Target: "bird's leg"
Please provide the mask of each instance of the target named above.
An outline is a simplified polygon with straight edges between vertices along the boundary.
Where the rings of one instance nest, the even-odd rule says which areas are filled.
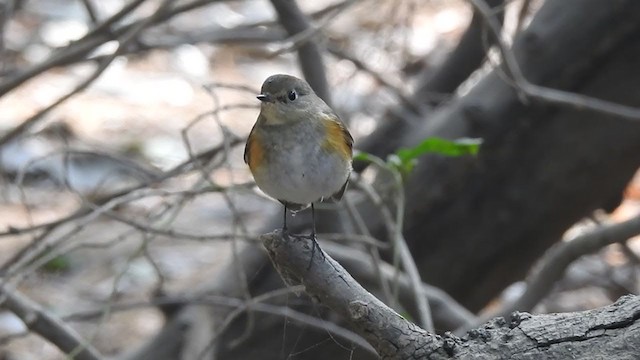
[[[287,220],[287,207],[288,206],[284,205],[283,219],[283,223],[282,232],[283,236],[287,236],[288,235]]]
[[[311,237],[315,242],[316,238],[316,233],[315,214],[315,210],[314,205],[315,204],[311,203],[312,221],[312,228]]]
[[[310,260],[307,269],[308,271],[311,267],[312,263],[316,248],[317,248],[324,260],[325,256],[319,245],[317,241],[316,235],[315,214],[315,210],[314,205],[315,204],[311,203],[312,221],[312,231],[310,235],[310,238],[312,242],[312,247]]]

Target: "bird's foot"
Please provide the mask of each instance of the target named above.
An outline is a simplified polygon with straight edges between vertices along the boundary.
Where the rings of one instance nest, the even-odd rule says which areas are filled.
[[[307,269],[308,271],[311,268],[315,254],[316,248],[319,252],[319,253],[322,257],[323,261],[326,260],[325,254],[324,253],[320,247],[316,237],[315,233],[311,233],[308,237],[312,242],[311,255]]]

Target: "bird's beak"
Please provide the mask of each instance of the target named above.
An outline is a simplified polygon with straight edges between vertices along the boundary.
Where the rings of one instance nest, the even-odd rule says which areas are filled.
[[[268,94],[260,94],[256,96],[258,100],[259,100],[262,102],[274,102],[272,97]]]

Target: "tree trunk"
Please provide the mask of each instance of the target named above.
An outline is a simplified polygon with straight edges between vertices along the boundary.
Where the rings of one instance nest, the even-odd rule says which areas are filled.
[[[573,224],[597,208],[613,209],[618,203],[624,188],[640,164],[640,123],[590,112],[523,102],[498,69],[484,79],[467,95],[452,103],[433,117],[427,124],[404,137],[404,143],[410,145],[428,136],[461,137],[481,137],[484,141],[479,156],[472,159],[443,159],[435,156],[427,157],[416,167],[407,184],[407,205],[405,235],[412,247],[412,252],[426,282],[440,287],[474,310],[479,309],[507,285],[522,278],[535,260]],[[565,89],[629,105],[640,106],[638,86],[640,54],[640,1],[559,0],[546,2],[528,29],[515,40],[514,51],[527,79],[533,83]]]

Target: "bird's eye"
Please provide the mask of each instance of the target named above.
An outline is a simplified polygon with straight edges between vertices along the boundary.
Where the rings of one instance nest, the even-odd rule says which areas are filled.
[[[297,93],[293,90],[292,90],[288,92],[288,98],[291,102],[292,101],[296,100],[297,96]]]

